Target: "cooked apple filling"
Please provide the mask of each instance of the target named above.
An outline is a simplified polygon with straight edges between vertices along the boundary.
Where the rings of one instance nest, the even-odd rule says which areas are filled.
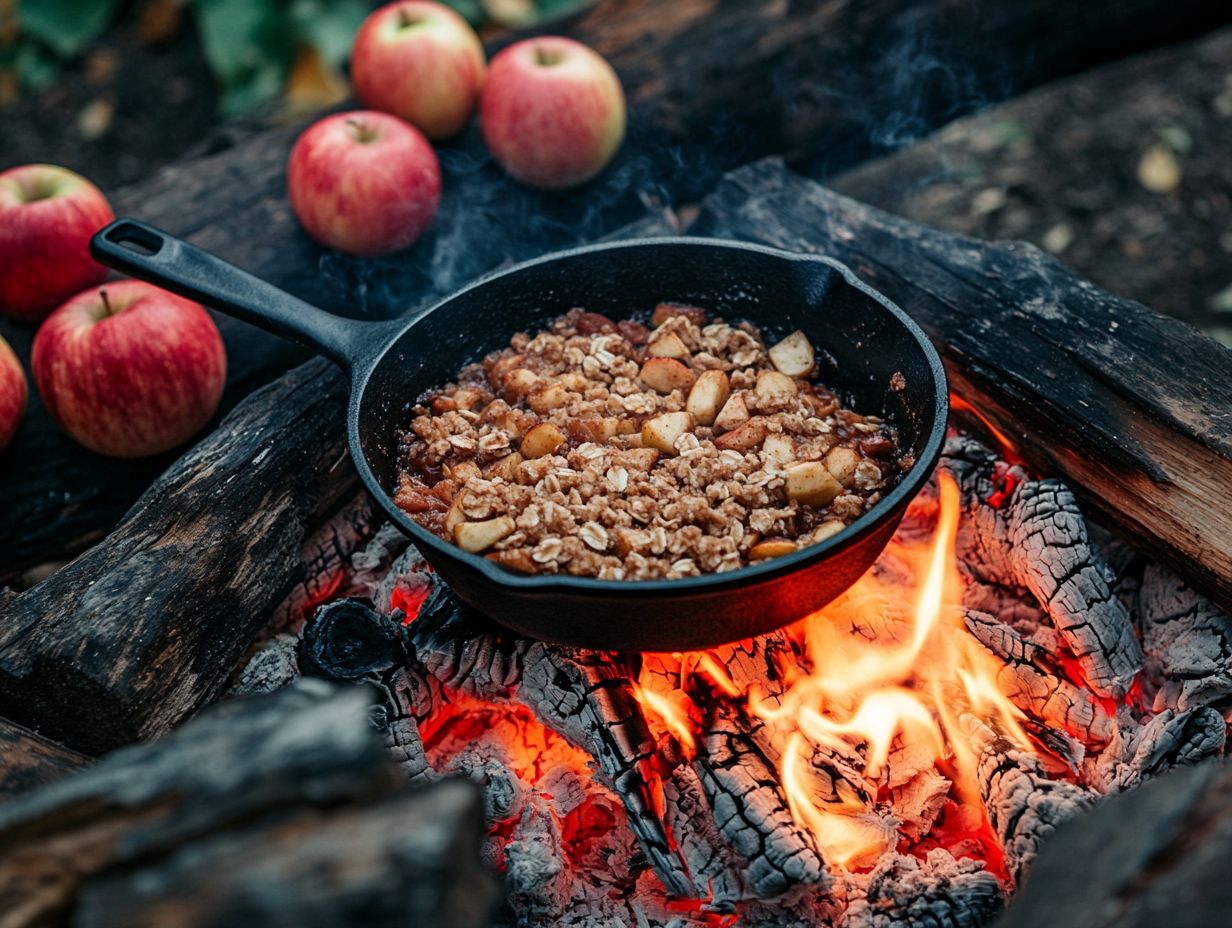
[[[707,319],[704,309],[661,303],[648,326],[574,309],[534,336],[519,332],[507,347],[462,370],[457,381],[420,398],[409,429],[400,435],[401,475],[395,501],[423,527],[469,552],[480,553],[514,571],[637,580],[671,578],[731,570],[830,538],[867,511],[912,461],[900,453],[894,426],[845,408],[833,391],[815,379],[815,351],[803,333],[795,331],[768,348],[754,326]]]

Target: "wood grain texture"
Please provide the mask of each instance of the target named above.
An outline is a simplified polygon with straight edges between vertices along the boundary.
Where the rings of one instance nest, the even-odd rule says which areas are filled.
[[[0,713],[90,754],[163,733],[218,696],[237,661],[296,579],[303,540],[338,502],[355,494],[358,482],[346,454],[343,432],[345,392],[341,376],[322,360],[312,361],[250,398],[210,435],[163,474],[105,541],[31,590],[0,603]]]
[[[323,252],[300,232],[286,203],[284,164],[299,127],[282,127],[239,138],[232,146],[164,169],[148,180],[110,194],[117,212],[153,222],[325,308],[351,315],[389,316],[449,291],[500,264],[602,236],[645,213],[647,205],[687,201],[705,193],[724,171],[767,154],[782,153],[823,176],[886,149],[901,146],[966,112],[1094,63],[1192,35],[1232,18],[1228,5],[1204,0],[1177,6],[1161,0],[1122,0],[1114,4],[1078,4],[1055,0],[861,0],[604,0],[541,28],[579,38],[608,57],[619,72],[631,103],[629,139],[613,165],[599,180],[568,196],[526,190],[511,182],[491,162],[474,127],[440,148],[445,194],[433,229],[412,250],[383,260],[362,262]],[[0,541],[0,582],[11,581],[36,564],[69,558],[103,537],[174,455],[133,462],[111,461],[81,450],[57,430],[36,398],[12,449],[0,459],[0,497],[8,501]],[[231,365],[223,410],[304,358],[303,352],[238,323],[217,316]],[[0,330],[26,358],[33,330],[0,321]]]
[[[1226,609],[1232,604],[1232,508],[1226,496],[1232,473],[1232,352],[1185,324],[1098,289],[1035,247],[1015,242],[991,244],[949,234],[873,209],[787,171],[776,161],[767,161],[733,172],[709,199],[691,232],[756,240],[793,250],[828,254],[850,265],[858,275],[901,305],[926,329],[944,355],[954,391],[980,409],[1034,468],[1066,478],[1086,507],[1130,541],[1176,571]]]
[[[4,719],[0,719],[0,803],[54,782],[92,762],[90,758],[62,746],[28,729]]]

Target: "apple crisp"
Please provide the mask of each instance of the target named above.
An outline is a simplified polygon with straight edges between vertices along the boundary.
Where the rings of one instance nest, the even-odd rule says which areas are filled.
[[[791,552],[835,535],[875,504],[912,460],[901,454],[894,426],[844,407],[837,395],[815,379],[814,348],[798,330],[768,347],[756,327],[713,319],[697,307],[660,304],[648,325],[574,309],[537,334],[517,333],[506,347],[463,369],[456,381],[419,399],[409,430],[400,435],[398,505],[428,531],[515,571],[633,580],[672,578],[726,571]]]

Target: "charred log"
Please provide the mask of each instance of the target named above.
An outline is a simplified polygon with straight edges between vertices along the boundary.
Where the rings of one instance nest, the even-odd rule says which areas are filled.
[[[1018,243],[990,244],[937,231],[851,201],[767,161],[733,172],[708,199],[691,232],[759,240],[793,250],[824,253],[849,263],[858,275],[903,306],[927,330],[944,354],[955,391],[981,409],[1039,472],[1062,474],[1101,520],[1177,572],[1226,609],[1232,607],[1232,512],[1224,489],[1232,480],[1232,433],[1223,412],[1232,389],[1232,356],[1224,347],[1176,321],[1096,289],[1035,248]],[[1034,508],[1038,517],[1060,501],[1044,497]],[[1097,582],[1091,589],[1074,589],[1080,595],[1102,595]],[[1046,590],[1059,583],[1040,576]]]
[[[91,763],[91,758],[68,749],[12,722],[0,718],[0,803],[24,793],[57,781]]]
[[[239,660],[295,578],[304,537],[356,488],[338,425],[344,414],[342,379],[323,362],[313,362],[255,397],[165,473],[106,541],[36,587],[0,605],[0,713],[90,754],[164,733],[222,693]],[[317,433],[317,440],[301,444],[287,437],[298,428]]]
[[[1178,766],[1191,766],[1222,751],[1226,737],[1226,725],[1223,717],[1210,707],[1196,707],[1183,711],[1165,710],[1140,726],[1129,719],[1123,720],[1112,740],[1096,759],[1088,764],[1087,782],[1105,794],[1122,791],[1135,787]]]
[[[922,863],[918,858],[897,854],[888,855],[869,875],[866,886],[849,901],[842,928],[974,928],[990,923],[1004,905],[1004,892],[995,876],[984,870],[980,862],[956,859],[944,850],[933,850]]]
[[[224,702],[163,739],[117,751],[84,771],[0,806],[0,907],[11,926],[67,924],[83,886],[103,873],[174,855],[178,850],[245,821],[284,810],[309,810],[378,799],[394,793],[404,781],[386,757],[368,719],[373,693],[360,688],[335,689],[320,681],[306,681],[276,694]]]
[[[388,670],[405,661],[406,655],[401,627],[394,618],[377,612],[366,601],[355,599],[341,599],[320,607],[305,627],[298,645],[298,664],[305,675],[324,677],[338,682],[358,680]]]
[[[965,618],[966,627],[990,651],[1003,662],[997,678],[1002,691],[1020,708],[1046,724],[1063,728],[1086,742],[1104,744],[1112,736],[1113,720],[1107,709],[1084,688],[1067,679],[1044,648],[1022,637],[1009,626],[986,614],[967,610]]]
[[[154,864],[145,863],[89,881],[77,904],[73,925],[83,928],[294,928],[350,928],[358,923],[375,928],[420,924],[454,928],[484,928],[498,896],[495,880],[478,864],[482,814],[477,791],[468,783],[453,781],[355,807],[303,809],[197,841]]]
[[[982,795],[989,819],[1004,851],[1008,870],[1015,883],[1019,883],[1030,868],[1042,845],[1061,823],[1088,810],[1094,802],[1095,795],[1068,781],[1048,779],[1036,757],[1014,745],[981,721],[969,716],[963,720],[973,749],[979,758],[978,775]]]

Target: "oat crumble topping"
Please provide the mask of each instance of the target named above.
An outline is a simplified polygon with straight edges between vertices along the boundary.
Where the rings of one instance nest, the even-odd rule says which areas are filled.
[[[458,380],[421,398],[409,430],[400,434],[400,482],[394,500],[421,525],[441,537],[517,571],[635,580],[673,578],[731,570],[829,538],[864,513],[913,461],[901,455],[893,426],[842,407],[837,396],[814,379],[814,350],[799,331],[768,347],[754,326],[710,320],[700,308],[660,303],[651,325],[572,309],[542,333],[515,335],[508,346],[461,370]]]

